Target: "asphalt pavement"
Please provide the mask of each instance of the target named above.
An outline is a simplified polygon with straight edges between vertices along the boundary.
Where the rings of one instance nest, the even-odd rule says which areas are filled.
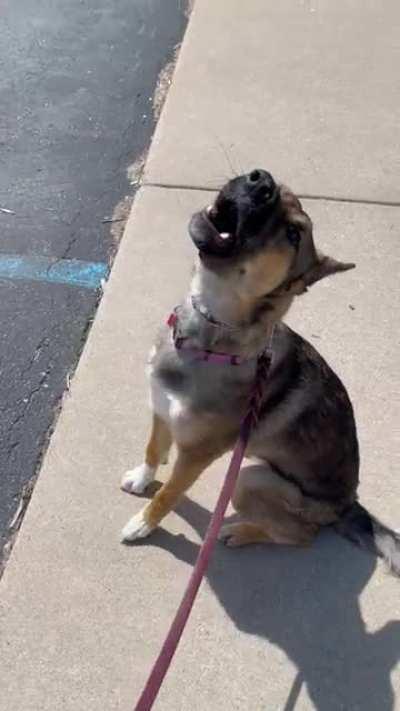
[[[6,0],[2,3],[0,45],[0,337],[0,555],[10,535],[10,524],[21,506],[23,491],[27,500],[63,391],[74,368],[101,293],[101,276],[107,276],[109,265],[116,250],[116,229],[123,220],[135,189],[127,177],[128,166],[140,160],[149,144],[155,123],[152,100],[160,71],[174,56],[174,49],[181,38],[186,24],[185,3],[175,0],[45,0],[41,2]],[[84,280],[75,279],[84,270]]]

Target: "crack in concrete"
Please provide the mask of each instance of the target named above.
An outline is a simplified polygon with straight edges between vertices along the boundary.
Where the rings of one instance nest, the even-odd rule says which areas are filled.
[[[340,196],[321,195],[302,193],[298,193],[298,197],[301,199],[313,201],[321,201],[356,204],[361,204],[388,207],[400,207],[400,201],[392,201],[374,200],[366,198],[355,198]],[[209,187],[202,185],[179,184],[158,182],[149,182],[145,181],[141,183],[141,187],[152,187],[164,189],[179,190],[196,191],[214,193],[218,191],[219,187]]]

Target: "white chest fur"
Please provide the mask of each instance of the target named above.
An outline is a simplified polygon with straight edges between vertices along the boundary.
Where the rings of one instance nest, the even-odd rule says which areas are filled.
[[[153,410],[168,426],[176,443],[184,446],[188,446],[202,439],[214,424],[214,416],[206,413],[199,414],[192,411],[187,396],[174,393],[167,390],[156,376],[150,365],[148,373],[150,381],[150,403]]]
[[[184,407],[183,398],[180,397],[166,390],[155,375],[153,374],[152,369],[149,369],[150,389],[150,400],[151,406],[154,412],[167,423],[171,425],[182,416],[185,408]]]

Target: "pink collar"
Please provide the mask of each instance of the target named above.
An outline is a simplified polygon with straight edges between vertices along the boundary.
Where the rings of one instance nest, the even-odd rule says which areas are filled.
[[[174,343],[176,350],[181,350],[191,356],[196,360],[206,362],[217,364],[235,365],[237,366],[252,360],[258,360],[264,356],[269,352],[270,360],[272,356],[269,346],[264,349],[261,353],[256,356],[246,358],[241,356],[199,349],[191,346],[185,346],[186,338],[179,336],[178,331],[178,321],[177,308],[170,315],[167,321],[167,325],[172,329]]]

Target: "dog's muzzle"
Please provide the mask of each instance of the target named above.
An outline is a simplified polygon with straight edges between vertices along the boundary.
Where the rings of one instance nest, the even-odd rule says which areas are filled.
[[[207,255],[222,256],[227,256],[232,253],[236,244],[236,235],[231,233],[221,233],[214,225],[210,218],[210,207],[193,215],[189,224],[189,233],[197,249],[202,253]]]
[[[240,245],[243,234],[246,234],[246,225],[249,219],[256,214],[266,216],[275,203],[279,191],[272,176],[267,171],[256,169],[236,180],[240,182],[235,195],[223,196],[221,192],[214,205],[194,214],[189,224],[189,233],[200,254],[223,257],[232,255]]]

